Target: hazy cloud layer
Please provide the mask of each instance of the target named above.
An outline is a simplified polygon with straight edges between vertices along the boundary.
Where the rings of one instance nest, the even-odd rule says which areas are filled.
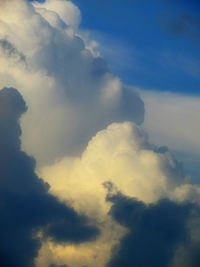
[[[193,171],[193,175],[197,180],[200,174],[199,170],[200,158],[200,125],[199,121],[200,107],[200,97],[191,96],[165,92],[161,92],[140,90],[140,93],[145,103],[145,119],[143,125],[148,133],[152,142],[158,145],[166,144],[173,152],[177,154],[184,163],[186,170]]]

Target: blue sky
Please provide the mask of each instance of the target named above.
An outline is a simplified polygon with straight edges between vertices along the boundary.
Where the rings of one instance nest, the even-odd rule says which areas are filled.
[[[111,70],[117,75],[122,78],[124,82],[147,89],[160,90],[199,95],[200,91],[200,50],[199,46],[200,38],[200,20],[199,15],[200,7],[198,1],[171,1],[158,0],[149,1],[145,0],[139,1],[133,1],[129,0],[125,1],[119,0],[102,1],[98,0],[73,0],[74,3],[78,5],[82,13],[82,18],[81,27],[85,29],[89,29],[91,36],[101,44],[99,48],[102,54],[107,60]]]

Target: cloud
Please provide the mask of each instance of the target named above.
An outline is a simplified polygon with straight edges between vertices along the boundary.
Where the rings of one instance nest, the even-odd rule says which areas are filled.
[[[143,129],[135,124],[128,122],[122,123],[114,123],[108,126],[106,129],[99,132],[92,138],[83,154],[79,157],[71,158],[67,157],[58,162],[53,165],[47,166],[41,169],[41,176],[52,185],[52,191],[56,191],[64,197],[65,190],[74,188],[70,194],[72,198],[81,194],[81,191],[85,192],[87,196],[91,193],[96,190],[96,186],[101,186],[104,182],[109,181],[113,182],[125,195],[135,197],[142,201],[149,203],[154,202],[164,196],[169,196],[176,187],[188,183],[188,177],[184,174],[182,164],[175,159],[166,147],[157,147],[149,143],[147,134]],[[106,197],[104,189],[102,187],[98,202]],[[60,175],[59,182],[57,182],[56,174]],[[104,197],[100,196],[104,191]],[[94,196],[98,197],[97,191]],[[81,187],[84,181],[85,186]],[[83,200],[80,201],[83,205]]]
[[[96,50],[94,44],[78,27],[81,17],[79,9],[70,1],[58,0],[48,0],[44,3],[30,2],[20,0],[6,1],[0,17],[0,87],[17,87],[24,99],[15,89],[1,89],[0,94],[0,143],[2,147],[0,154],[1,165],[0,210],[4,219],[0,222],[0,232],[2,248],[1,263],[8,266],[38,266],[103,267],[115,264],[116,259],[115,248],[119,248],[117,264],[119,264],[125,252],[133,267],[133,254],[138,263],[150,259],[148,264],[166,264],[172,261],[173,267],[194,267],[199,262],[197,254],[200,237],[199,232],[199,220],[200,186],[190,183],[190,177],[184,173],[182,164],[169,152],[168,148],[152,145],[147,134],[140,125],[144,120],[144,103],[136,90],[122,83],[120,79],[110,73],[107,63]],[[153,257],[155,248],[161,252],[163,257]],[[138,252],[144,251],[145,258],[140,254],[132,253],[133,249]],[[153,255],[147,254],[150,246]],[[130,250],[126,248],[131,239]],[[113,194],[108,200],[108,191]],[[193,101],[190,107],[199,103]],[[26,153],[34,157],[37,163],[32,159]],[[19,116],[26,111],[23,117]]]
[[[188,152],[194,151],[194,152],[198,153],[200,146],[200,142],[198,136],[199,131],[200,133],[200,127],[198,118],[198,114],[200,111],[200,98],[197,96],[191,96],[172,93],[164,92],[155,92],[157,91],[149,92],[142,89],[140,92],[145,102],[145,107],[146,111],[144,124],[149,133],[154,132],[155,137],[152,142],[154,142],[158,139],[161,144],[165,143],[170,147],[174,147],[178,150],[184,149]],[[179,123],[175,123],[177,120]]]
[[[171,154],[166,147],[157,147],[149,143],[147,134],[141,127],[129,122],[123,123],[115,123],[110,125],[105,129],[97,133],[90,141],[86,149],[80,157],[71,158],[67,157],[58,162],[53,165],[44,167],[40,170],[40,174],[51,186],[51,193],[59,197],[63,201],[67,201],[77,212],[81,212],[94,219],[101,230],[101,236],[94,242],[87,246],[72,247],[71,249],[64,247],[57,249],[63,260],[68,258],[70,266],[75,267],[79,265],[74,261],[74,256],[79,256],[79,262],[83,262],[90,266],[105,266],[110,260],[113,248],[119,245],[121,239],[123,243],[123,237],[126,233],[126,229],[127,225],[123,224],[119,225],[119,221],[109,217],[109,213],[112,203],[106,201],[107,191],[103,185],[104,185],[112,191],[114,189],[109,186],[113,184],[127,197],[136,198],[144,207],[155,204],[164,198],[168,199],[169,205],[173,201],[172,207],[179,209],[180,203],[180,215],[185,212],[183,201],[191,203],[200,203],[200,190],[199,186],[190,184],[189,177],[184,174],[182,165]],[[47,246],[43,244],[43,256],[45,250],[55,251],[55,246]],[[84,256],[86,251],[89,256],[86,260]],[[128,222],[124,214],[121,219]],[[39,258],[45,262],[45,256]],[[159,209],[165,209],[165,204]],[[162,242],[166,243],[164,236]],[[162,247],[164,252],[167,247]],[[74,251],[79,251],[75,254],[72,254]],[[91,255],[96,255],[95,259]],[[166,229],[167,228],[163,228],[163,233]]]
[[[184,163],[186,168],[190,170],[193,169],[195,178],[199,176],[198,170],[200,154],[200,142],[199,137],[200,129],[199,118],[198,114],[200,113],[200,98],[197,96],[191,96],[172,93],[162,92],[149,92],[145,90],[139,90],[142,97],[145,103],[145,118],[143,126],[149,134],[150,140],[154,143],[158,145],[164,144],[170,148]]]
[[[22,148],[34,156],[38,164],[43,165],[47,164],[65,156],[80,155],[93,135],[113,122],[119,122],[130,120],[140,124],[144,118],[144,105],[139,95],[121,82],[119,78],[112,75],[109,71],[105,60],[99,56],[95,56],[92,46],[86,42],[77,28],[80,12],[76,6],[68,1],[59,0],[40,3],[13,0],[12,4],[7,3],[0,20],[0,35],[1,43],[7,43],[19,55],[23,55],[24,61],[17,60],[13,53],[5,52],[1,54],[0,79],[0,86],[11,86],[19,89],[28,105],[29,109],[22,121]]]
[[[25,61],[25,56],[21,53],[19,53],[15,47],[13,47],[11,43],[10,43],[6,40],[0,40],[0,46],[3,54],[7,56],[7,57],[14,58],[15,58],[15,60],[20,62],[21,61]]]
[[[48,184],[39,179],[35,173],[35,161],[24,152],[20,150],[20,138],[21,130],[19,124],[19,119],[22,113],[26,112],[26,105],[21,95],[14,88],[5,88],[0,91],[0,144],[1,148],[0,155],[0,200],[1,204],[0,209],[0,266],[35,266],[34,261],[41,246],[41,239],[50,239],[54,242],[65,243],[65,242],[74,243],[84,242],[94,239],[98,235],[99,231],[96,227],[92,226],[88,219],[83,216],[78,215],[73,209],[68,207],[63,203],[59,202],[57,198],[48,193],[49,188]],[[39,237],[39,231],[41,238]]]
[[[81,14],[79,8],[70,1],[66,0],[46,0],[45,3],[40,3],[35,2],[34,5],[38,8],[38,12],[40,12],[45,15],[46,14],[48,18],[50,18],[50,14],[48,17],[48,11],[52,11],[53,13],[57,13],[62,21],[74,28],[77,28],[79,25],[81,18]],[[49,10],[45,13],[42,13],[46,11],[44,10]]]
[[[182,253],[181,258],[183,257],[188,245],[190,246],[192,242],[187,223],[193,217],[192,213],[195,212],[200,216],[200,207],[190,203],[175,203],[168,200],[161,200],[155,204],[145,205],[144,203],[132,198],[128,198],[119,193],[118,194],[109,196],[106,198],[114,204],[109,213],[115,220],[129,229],[129,231],[123,238],[120,244],[120,246],[113,251],[113,256],[107,266],[111,267],[126,266],[153,266],[180,266],[190,266],[192,267],[199,266],[200,262],[199,255],[194,253],[189,255],[189,265],[177,265],[173,263],[177,248],[181,243],[181,247],[186,246]],[[200,239],[197,244],[193,243],[196,247],[200,245]]]

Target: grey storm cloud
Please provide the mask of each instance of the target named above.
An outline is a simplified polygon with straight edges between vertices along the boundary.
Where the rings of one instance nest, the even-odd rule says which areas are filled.
[[[152,267],[166,267],[170,266],[177,267],[182,267],[186,266],[195,267],[200,266],[200,259],[199,255],[200,249],[200,241],[196,242],[191,239],[188,225],[188,221],[192,219],[194,215],[200,218],[200,209],[198,205],[188,202],[176,203],[167,199],[162,199],[155,203],[148,205],[136,199],[125,196],[119,192],[111,195],[113,184],[107,184],[109,194],[108,195],[107,200],[112,202],[113,204],[109,213],[118,223],[124,226],[128,229],[128,233],[123,237],[118,247],[113,248],[113,256],[107,266],[108,267],[119,267],[128,266],[143,267],[149,266]],[[179,245],[184,248],[181,252],[180,258],[174,260]]]
[[[48,193],[49,186],[40,179],[35,173],[35,164],[34,159],[30,157],[20,149],[20,139],[21,131],[19,123],[19,118],[27,109],[26,105],[22,97],[15,88],[5,88],[0,91],[0,204],[0,266],[5,267],[25,267],[34,266],[34,260],[41,245],[41,241],[37,235],[38,231],[43,233],[43,238],[49,238],[55,242],[63,243],[67,242],[76,243],[87,241],[95,239],[99,232],[97,228],[89,225],[88,219],[83,216],[79,216],[73,209],[58,201],[58,199]]]

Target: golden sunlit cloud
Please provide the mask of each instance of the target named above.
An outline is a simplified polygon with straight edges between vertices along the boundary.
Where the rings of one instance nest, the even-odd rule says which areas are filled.
[[[81,157],[73,158],[64,158],[53,165],[42,168],[39,173],[44,180],[49,183],[51,187],[50,191],[55,195],[72,206],[77,212],[86,214],[95,221],[102,231],[102,236],[96,241],[92,243],[71,247],[77,252],[76,257],[80,258],[80,262],[84,262],[85,251],[88,251],[86,255],[94,255],[90,253],[95,253],[96,257],[91,256],[87,262],[87,266],[105,266],[105,262],[109,260],[112,247],[119,242],[121,237],[126,233],[125,229],[121,228],[112,220],[108,214],[111,204],[106,201],[107,190],[103,185],[106,181],[110,181],[125,195],[136,198],[147,203],[153,203],[162,198],[169,198],[179,202],[188,199],[196,201],[200,201],[200,188],[187,184],[188,177],[184,176],[181,167],[178,163],[168,151],[160,151],[148,143],[148,138],[143,129],[129,122],[118,124],[112,124],[106,129],[99,132],[96,136],[92,138]],[[58,247],[59,251],[67,254],[71,250],[66,247]],[[68,257],[68,262],[72,267],[77,266],[75,262]],[[42,251],[53,246],[44,245]],[[44,260],[41,254],[40,261]],[[102,249],[105,250],[102,257]]]

